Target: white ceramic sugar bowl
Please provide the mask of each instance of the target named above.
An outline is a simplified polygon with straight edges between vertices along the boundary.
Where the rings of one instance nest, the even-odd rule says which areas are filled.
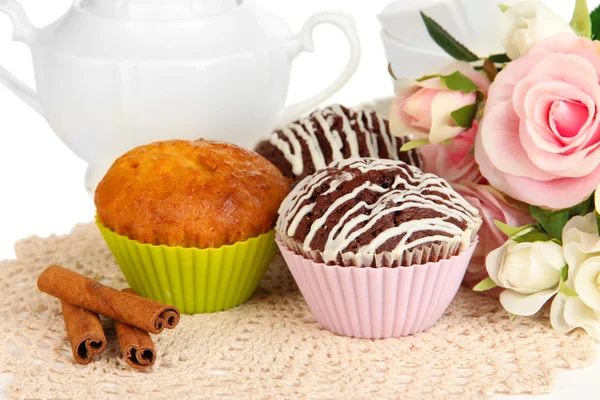
[[[54,131],[70,149],[89,164],[85,185],[92,191],[116,157],[137,146],[159,140],[208,138],[249,146],[270,133],[277,123],[294,117],[318,105],[342,87],[359,66],[360,44],[352,18],[344,14],[329,12],[313,15],[298,35],[293,35],[285,21],[256,7],[252,1],[226,0],[76,0],[68,12],[49,26],[38,29],[31,24],[20,5],[13,0],[0,0],[0,10],[8,14],[14,23],[14,39],[26,43],[32,50],[37,90],[33,91],[0,66],[0,81],[46,119]],[[301,51],[313,51],[312,30],[320,23],[332,23],[344,32],[351,46],[350,61],[340,77],[327,89],[304,102],[285,108],[292,61]]]

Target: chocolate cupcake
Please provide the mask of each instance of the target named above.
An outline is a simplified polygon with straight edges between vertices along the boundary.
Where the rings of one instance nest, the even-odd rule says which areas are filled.
[[[481,224],[479,213],[444,180],[432,174],[426,174],[417,168],[400,161],[377,159],[350,159],[336,162],[300,182],[281,205],[277,229],[280,238],[292,249],[318,262],[334,265],[365,267],[387,267],[408,266],[447,259],[469,248]]]
[[[342,335],[365,338],[385,338],[409,335],[428,329],[441,317],[458,291],[476,245],[476,233],[481,223],[477,210],[440,178],[400,161],[376,159],[350,159],[336,162],[301,181],[283,202],[276,228],[279,248],[298,286],[317,321],[328,330]]]
[[[389,123],[374,112],[354,111],[339,105],[333,105],[313,113],[308,117],[289,124],[286,128],[274,132],[269,140],[262,142],[256,147],[256,151],[275,165],[294,185],[307,176],[313,174],[316,170],[324,168],[334,161],[357,157],[369,157],[404,161],[411,166],[422,167],[422,161],[418,150],[403,152],[398,151],[410,139],[393,137],[390,133]]]

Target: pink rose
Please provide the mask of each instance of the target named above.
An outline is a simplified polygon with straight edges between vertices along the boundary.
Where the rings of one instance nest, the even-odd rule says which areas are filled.
[[[488,277],[485,265],[485,259],[490,252],[500,247],[508,240],[508,236],[497,228],[494,221],[499,221],[514,227],[520,227],[534,222],[528,211],[515,202],[511,200],[489,185],[478,185],[464,181],[457,184],[452,184],[453,188],[471,204],[479,210],[483,220],[482,226],[479,232],[479,242],[467,271],[464,281],[471,287]]]
[[[483,175],[495,187],[510,196],[526,203],[552,209],[568,208],[582,202],[595,190],[600,178],[600,83],[600,62],[599,43],[567,32],[542,41],[533,47],[527,55],[509,64],[497,77],[490,89],[480,131],[477,136],[475,156]]]
[[[397,95],[392,104],[390,115],[390,124],[392,133],[399,137],[417,134],[422,138],[427,137],[431,143],[436,144],[455,137],[468,129],[458,126],[450,114],[458,109],[477,103],[477,96],[476,92],[468,93],[447,89],[442,83],[439,77],[434,77],[420,82],[411,80],[398,80],[397,85]],[[458,71],[473,81],[486,94],[490,84],[485,75],[476,71],[467,63],[457,63],[452,64],[441,71],[439,75],[446,76]]]
[[[445,179],[450,182],[457,182],[464,180],[474,183],[485,183],[485,180],[481,174],[472,151],[473,150],[478,127],[478,123],[475,120],[473,127],[454,138],[448,145],[438,144],[435,145],[431,144],[420,147],[421,154],[424,161],[423,171],[435,174]]]

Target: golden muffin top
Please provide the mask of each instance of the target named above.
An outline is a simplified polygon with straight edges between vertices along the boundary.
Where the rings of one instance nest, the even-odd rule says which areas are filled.
[[[160,245],[206,248],[214,248],[246,240],[267,232],[274,226],[279,206],[290,190],[289,184],[275,166],[254,152],[229,144],[204,140],[193,141],[165,141],[139,147],[125,154],[114,163],[98,186],[94,197],[99,220],[107,227],[119,234],[144,243]]]

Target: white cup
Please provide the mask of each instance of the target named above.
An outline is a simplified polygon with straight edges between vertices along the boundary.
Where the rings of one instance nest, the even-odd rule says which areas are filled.
[[[498,33],[499,19],[501,15],[497,0],[398,0],[385,7],[378,17],[383,28],[393,39],[415,48],[439,52],[440,48],[430,37],[420,14],[421,11],[436,21],[454,37],[478,55],[485,56],[503,52]]]
[[[391,37],[386,31],[382,31],[380,35],[383,43],[388,62],[390,62],[394,75],[398,78],[405,78],[416,79],[426,75],[438,73],[440,69],[449,64],[453,61],[451,57],[438,48],[437,50],[433,50],[408,46],[401,42]]]

